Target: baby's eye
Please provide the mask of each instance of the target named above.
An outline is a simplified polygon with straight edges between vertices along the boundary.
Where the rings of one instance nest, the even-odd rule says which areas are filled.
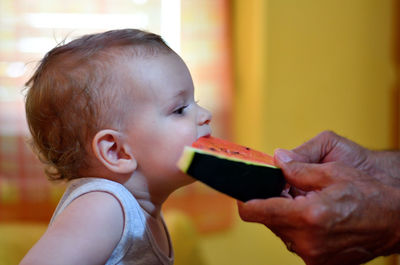
[[[183,106],[175,110],[173,113],[174,114],[182,115],[184,111],[187,107],[187,105],[186,105],[184,106]]]

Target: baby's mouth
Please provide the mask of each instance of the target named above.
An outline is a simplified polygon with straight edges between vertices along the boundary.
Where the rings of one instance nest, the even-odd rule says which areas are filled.
[[[202,131],[204,132],[199,134],[200,136],[196,139],[198,139],[202,137],[210,137],[212,132],[211,133],[211,129],[208,125],[207,127],[208,127],[207,129],[203,128],[206,129]]]

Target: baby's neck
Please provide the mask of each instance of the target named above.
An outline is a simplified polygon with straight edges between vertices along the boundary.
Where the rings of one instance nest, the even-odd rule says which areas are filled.
[[[163,193],[152,191],[149,190],[148,183],[140,176],[136,175],[131,177],[121,184],[125,186],[133,195],[136,199],[143,210],[150,216],[158,220],[160,217],[162,205],[169,196],[170,192],[163,190]]]
[[[151,200],[150,198],[145,196],[141,197],[140,195],[134,194],[133,194],[136,199],[141,207],[145,212],[147,214],[152,217],[156,219],[158,219],[160,218],[162,205],[163,202],[159,202]]]
[[[160,196],[159,193],[161,192],[157,192],[158,196],[156,196],[149,191],[148,185],[146,181],[142,180],[146,178],[141,178],[141,176],[136,175],[131,177],[122,183],[133,195],[138,202],[140,206],[144,211],[146,219],[146,222],[153,236],[155,241],[162,252],[164,252],[166,256],[171,256],[171,247],[169,243],[168,237],[168,233],[165,228],[164,222],[161,215],[161,211],[162,205],[167,198],[170,193]]]

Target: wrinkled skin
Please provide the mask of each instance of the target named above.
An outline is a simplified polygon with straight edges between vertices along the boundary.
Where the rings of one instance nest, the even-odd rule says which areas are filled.
[[[399,227],[400,213],[400,154],[396,152],[377,152],[371,151],[331,132],[324,132],[301,146],[291,151],[283,150],[277,150],[275,154],[276,164],[283,169],[286,180],[291,186],[291,197],[285,198],[274,198],[263,200],[253,200],[246,203],[238,202],[239,212],[242,219],[246,221],[256,222],[264,224],[285,242],[289,250],[298,254],[308,265],[325,264],[359,264],[372,259],[377,256],[395,253],[400,250],[400,231]]]
[[[400,151],[372,151],[362,147],[357,144],[330,131],[326,131],[300,146],[288,154],[293,159],[300,162],[313,163],[317,163],[340,162],[349,167],[360,170],[386,184],[398,187],[400,187]],[[277,150],[279,152],[285,150]],[[277,162],[283,162],[278,160]]]

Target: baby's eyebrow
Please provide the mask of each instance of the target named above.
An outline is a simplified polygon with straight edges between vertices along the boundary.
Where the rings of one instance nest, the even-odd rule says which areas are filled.
[[[181,89],[174,94],[174,98],[182,96],[183,96],[188,92],[184,89]]]
[[[183,97],[184,93],[183,91],[180,93],[176,93],[168,99],[164,101],[161,105],[161,108],[166,112],[171,112],[180,105],[182,105],[184,102]]]

